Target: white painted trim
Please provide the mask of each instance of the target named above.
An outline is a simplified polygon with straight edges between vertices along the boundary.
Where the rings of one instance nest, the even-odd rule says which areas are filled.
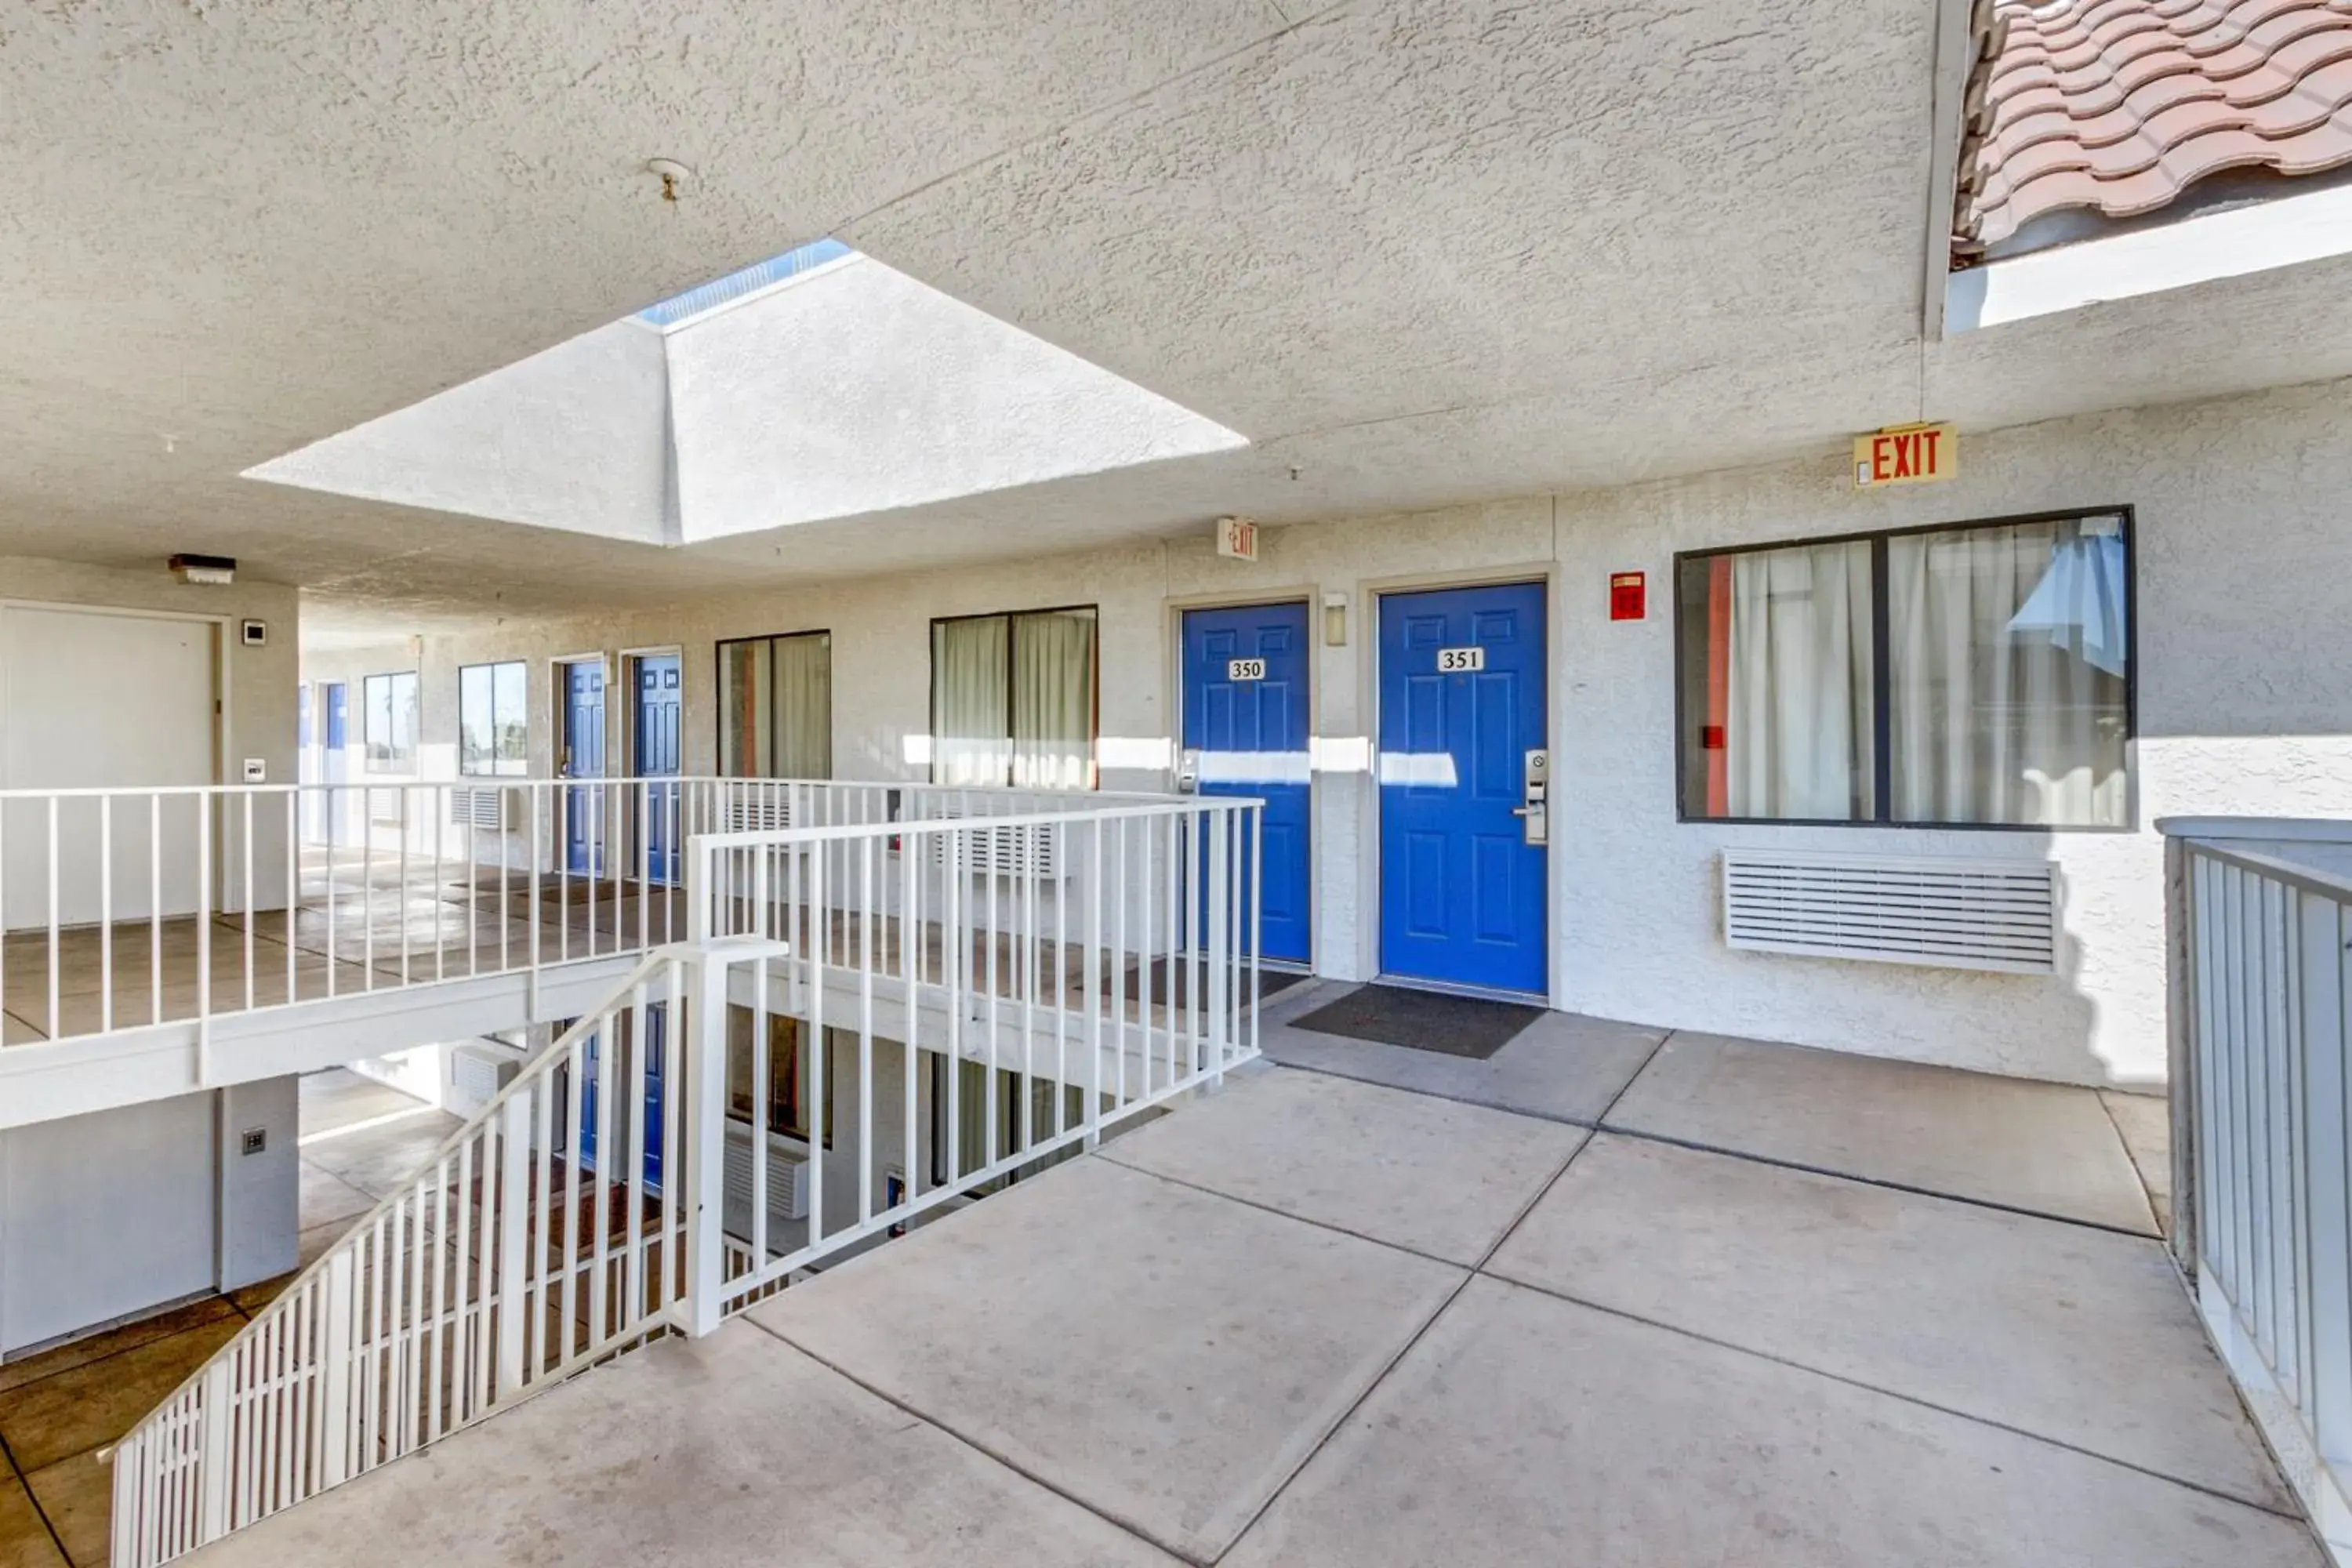
[[[1954,334],[2084,307],[2352,253],[2352,184],[2341,184],[2002,259],[1949,276],[1947,331]]]
[[[1964,104],[1972,48],[1970,22],[1974,0],[1937,0],[1933,40],[1931,103],[1928,143],[1930,163],[1924,237],[1922,336],[1930,342],[1946,336],[1946,318]]]

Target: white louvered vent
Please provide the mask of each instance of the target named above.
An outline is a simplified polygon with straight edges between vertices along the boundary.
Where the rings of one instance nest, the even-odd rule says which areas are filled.
[[[1031,874],[1050,881],[1064,875],[1057,850],[1059,836],[1053,826],[1028,826],[1007,825],[981,832],[954,835],[963,867],[973,876],[997,874],[1023,877]],[[949,854],[949,834],[937,833],[924,836],[929,840],[931,865],[944,867]]]
[[[732,832],[768,832],[788,828],[792,825],[789,795],[779,789],[754,796],[737,795],[727,802],[725,830]]]
[[[510,793],[498,785],[454,786],[450,793],[450,820],[453,826],[462,826],[483,831],[499,831],[501,826],[501,795]],[[505,826],[518,831],[527,830],[529,823],[519,790],[513,793],[517,798],[507,803]]]
[[[1853,857],[1828,854],[1726,850],[1722,858],[1726,943],[1732,948],[1998,972],[2047,973],[2055,970],[2058,925],[2054,868],[2049,862],[1926,857]]]
[[[770,1228],[789,1221],[805,1220],[808,1211],[806,1157],[772,1138],[766,1140],[768,1165],[766,1197]],[[725,1180],[731,1205],[740,1205],[746,1218],[744,1228],[748,1231],[749,1199],[752,1190],[752,1135],[750,1124],[731,1119],[727,1123],[725,1155]]]

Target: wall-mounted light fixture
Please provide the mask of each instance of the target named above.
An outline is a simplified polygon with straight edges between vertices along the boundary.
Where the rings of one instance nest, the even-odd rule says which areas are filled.
[[[236,563],[234,558],[192,553],[172,555],[168,563],[169,568],[181,582],[191,584],[226,585],[232,584]]]
[[[1328,647],[1343,647],[1347,644],[1349,596],[1345,592],[1328,592],[1323,595],[1324,639]]]

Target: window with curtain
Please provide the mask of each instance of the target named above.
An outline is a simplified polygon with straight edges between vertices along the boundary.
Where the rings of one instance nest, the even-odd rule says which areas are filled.
[[[942,784],[1088,790],[1096,785],[1097,611],[1087,607],[936,620],[932,638],[932,780]]]
[[[528,773],[526,666],[521,660],[461,667],[459,673],[460,770],[462,774],[520,776]]]
[[[728,1065],[730,1111],[736,1119],[757,1123],[764,1110],[768,1131],[806,1142],[810,1139],[809,1104],[812,1072],[801,1047],[806,1029],[799,1018],[770,1014],[766,1059],[768,1080],[765,1097],[756,1094],[755,1014],[748,1007],[730,1005]],[[822,1146],[831,1150],[835,1143],[832,1063],[828,1066]]]
[[[415,773],[418,717],[418,676],[412,671],[366,676],[363,680],[362,729],[365,770],[372,773]]]
[[[2126,514],[2105,512],[1967,525],[1682,557],[1676,584],[1680,670],[1681,810],[1685,818],[1958,826],[2115,828],[2129,826],[2131,551]]]
[[[831,777],[830,634],[813,632],[723,641],[718,645],[719,688],[719,773],[728,777],[824,779]]]

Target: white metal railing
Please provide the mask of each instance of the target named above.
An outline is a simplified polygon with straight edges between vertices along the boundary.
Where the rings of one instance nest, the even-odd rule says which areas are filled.
[[[871,821],[810,822],[819,812],[856,816],[856,797],[810,785],[767,803],[801,825],[696,835],[684,848],[688,939],[654,947],[591,1014],[572,1025],[390,1199],[365,1216],[114,1449],[113,1562],[150,1568],[488,1415],[532,1392],[665,1332],[700,1333],[809,1268],[1035,1170],[1255,1055],[1258,803],[908,790],[869,803]],[[995,853],[1011,826],[1052,839],[1052,858]]]
[[[894,817],[991,815],[1033,807],[1044,795],[907,784],[688,778],[512,779],[0,792],[0,1004],[41,1038],[54,1041],[343,996],[638,952],[685,935],[679,884],[687,838],[712,831],[887,822]]]
[[[2175,1160],[2174,1249],[2189,1273],[2207,1327],[2337,1562],[2352,1560],[2352,823],[2167,820]]]

